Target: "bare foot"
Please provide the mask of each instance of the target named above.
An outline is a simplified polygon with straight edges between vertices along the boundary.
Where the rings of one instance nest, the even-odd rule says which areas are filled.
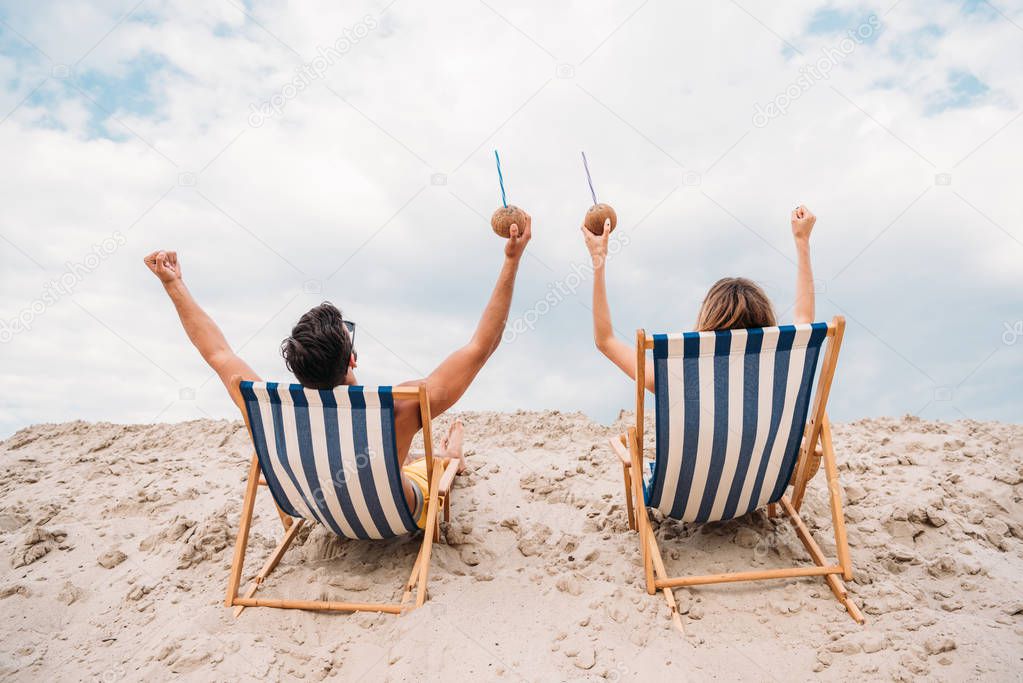
[[[463,450],[463,426],[460,420],[456,419],[452,424],[447,435],[442,439],[439,457],[458,459],[459,463],[458,472],[460,473],[464,471],[466,467],[466,463]]]

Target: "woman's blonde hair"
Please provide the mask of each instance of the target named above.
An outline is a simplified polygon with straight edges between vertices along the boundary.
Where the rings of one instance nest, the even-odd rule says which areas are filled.
[[[749,279],[737,277],[719,279],[709,290],[702,304],[697,323],[697,331],[705,331],[776,326],[776,316],[771,302],[761,287]]]

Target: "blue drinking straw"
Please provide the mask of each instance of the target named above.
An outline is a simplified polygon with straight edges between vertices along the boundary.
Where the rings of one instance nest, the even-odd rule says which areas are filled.
[[[588,166],[586,157],[585,152],[581,152],[583,162],[591,195],[595,206],[598,202],[595,193],[590,173]]]
[[[503,207],[507,208],[507,205],[505,191],[501,169],[500,159],[496,148],[494,151],[499,179]]]

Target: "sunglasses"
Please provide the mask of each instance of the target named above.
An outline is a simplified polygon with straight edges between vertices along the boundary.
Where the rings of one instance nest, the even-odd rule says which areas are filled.
[[[347,331],[350,338],[353,346],[354,346],[354,337],[356,325],[355,322],[344,320],[342,320],[343,325]]]

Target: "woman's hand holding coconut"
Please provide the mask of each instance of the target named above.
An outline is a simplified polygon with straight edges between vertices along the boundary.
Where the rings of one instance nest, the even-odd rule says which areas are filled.
[[[612,227],[611,220],[609,216],[604,222],[603,229],[600,233],[596,233],[584,223],[580,228],[590,255],[594,269],[598,270],[602,269],[607,258],[608,250],[608,243]]]

